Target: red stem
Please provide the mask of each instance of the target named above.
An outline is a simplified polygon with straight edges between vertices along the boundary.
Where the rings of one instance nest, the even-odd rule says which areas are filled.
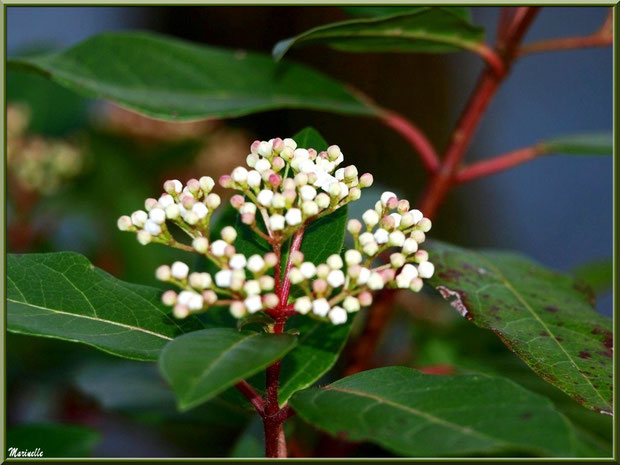
[[[453,133],[451,140],[447,148],[443,162],[439,170],[432,179],[420,203],[420,208],[428,218],[434,218],[438,208],[455,182],[455,174],[482,116],[506,75],[515,56],[516,49],[539,9],[538,7],[518,7],[515,11],[506,33],[498,35],[505,38],[505,42],[499,41],[497,45],[497,51],[504,61],[504,68],[502,73],[498,73],[495,69],[488,67],[484,70],[473,93],[465,107]]]
[[[261,417],[263,417],[265,413],[264,411],[265,407],[264,402],[262,398],[247,381],[243,380],[234,385],[249,401],[254,407]]]
[[[533,159],[542,154],[543,150],[539,146],[535,146],[520,149],[485,160],[470,164],[459,171],[454,178],[454,183],[465,183],[480,177],[488,176],[508,169]]]
[[[283,283],[280,289],[280,308],[284,308],[287,304],[288,298],[290,292],[291,284],[289,277],[289,273],[292,267],[292,263],[293,253],[300,250],[301,245],[303,238],[305,230],[305,224],[294,234],[290,249],[287,263],[284,275]]]
[[[570,37],[546,40],[525,45],[519,49],[519,55],[522,56],[529,54],[553,51],[592,47],[601,47],[608,46],[613,44],[613,35],[609,34],[600,34],[596,34],[587,36]]]
[[[433,146],[421,130],[411,122],[406,119],[394,111],[379,108],[378,113],[382,119],[383,123],[395,130],[405,138],[414,148],[418,153],[425,168],[431,172],[436,172],[440,164],[438,156]]]

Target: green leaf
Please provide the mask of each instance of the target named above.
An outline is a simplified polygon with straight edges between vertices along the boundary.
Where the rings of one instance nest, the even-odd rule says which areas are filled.
[[[180,410],[184,411],[208,400],[232,385],[260,371],[275,361],[281,358],[295,346],[296,337],[286,334],[264,334],[247,331],[239,331],[227,328],[214,328],[194,332],[177,338],[168,344],[161,353],[159,363],[160,371],[171,386],[177,397]]]
[[[596,294],[603,294],[612,290],[613,284],[613,264],[611,259],[604,259],[585,263],[584,263],[573,269],[573,273],[577,278],[586,282]]]
[[[374,17],[390,16],[396,14],[408,12],[413,12],[424,8],[426,7],[402,6],[342,6],[341,9],[349,14],[353,16]],[[465,7],[441,7],[446,10],[450,10],[455,14],[460,16],[464,19],[470,21],[470,15],[469,8]]]
[[[574,448],[574,435],[566,419],[555,411],[550,401],[519,386],[504,378],[478,375],[453,377],[428,375],[406,367],[388,367],[366,371],[340,380],[322,388],[313,388],[297,392],[291,399],[291,405],[303,419],[332,434],[353,441],[365,440],[376,443],[397,454],[406,456],[467,455],[517,451],[538,455],[557,456],[572,456]]]
[[[447,301],[464,316],[479,326],[494,331],[510,349],[540,376],[588,408],[607,414],[612,413],[612,354],[613,338],[609,319],[597,313],[593,307],[593,296],[569,276],[553,272],[522,256],[513,253],[493,251],[477,252],[433,241],[427,248],[437,271],[430,281]]]
[[[613,155],[613,135],[610,133],[591,133],[589,134],[580,134],[560,137],[548,140],[543,142],[539,145],[543,153],[552,154],[561,154],[582,156],[593,155],[598,156]]]
[[[7,258],[7,284],[8,330],[17,333],[57,338],[86,344],[118,356],[145,361],[155,361],[165,344],[180,334],[202,328],[202,324],[195,317],[180,321],[172,317],[168,308],[160,302],[160,290],[124,282],[95,267],[82,255],[71,252],[53,253],[17,255],[9,254]]]
[[[297,345],[282,361],[280,373],[279,404],[283,405],[296,391],[309,387],[323,376],[336,363],[350,332],[353,320],[351,317],[346,324],[334,325],[314,320],[305,316],[294,316],[287,323],[287,328],[294,328],[299,330],[300,334]]]
[[[275,45],[272,53],[276,59],[280,60],[290,48],[297,45],[323,43],[335,49],[350,52],[395,52],[440,53],[475,49],[484,39],[484,30],[470,23],[459,8],[455,13],[454,8],[434,7],[418,7],[390,16],[356,19],[320,26],[309,30],[292,38],[281,41]]]
[[[118,32],[97,35],[59,53],[10,59],[10,68],[40,73],[85,96],[111,100],[123,106],[154,117],[172,120],[184,120],[212,117],[236,117],[260,111],[287,108],[304,108],[352,114],[373,115],[373,110],[361,102],[336,81],[306,66],[294,63],[275,64],[269,57],[257,53],[229,50],[193,44],[173,38],[142,32]]]
[[[51,424],[25,424],[8,428],[6,438],[7,456],[10,457],[11,449],[16,448],[19,452],[40,450],[43,458],[90,457],[94,448],[100,440],[99,433],[89,428],[77,425]]]

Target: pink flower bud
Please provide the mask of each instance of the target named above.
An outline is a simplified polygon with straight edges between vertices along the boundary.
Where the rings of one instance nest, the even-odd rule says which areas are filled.
[[[156,199],[152,198],[147,198],[145,201],[145,207],[146,211],[150,211],[152,209],[157,207],[158,203],[158,202]]]
[[[394,279],[395,277],[396,270],[389,268],[390,269],[385,269],[380,271],[380,273],[382,277],[384,282],[388,282]]]
[[[397,207],[398,212],[402,214],[409,211],[410,208],[410,204],[408,200],[404,199],[403,199],[399,201]]]
[[[243,224],[250,225],[254,224],[255,220],[255,214],[251,213],[247,212],[249,213],[243,213],[241,216],[241,221]]]
[[[369,173],[364,173],[359,179],[359,186],[363,188],[370,187],[373,183],[373,176]]]
[[[391,230],[395,228],[395,220],[392,216],[386,215],[381,219],[380,223],[381,227],[387,230]]]
[[[347,227],[348,230],[350,234],[355,235],[359,234],[361,231],[363,226],[362,225],[360,221],[356,219],[353,219],[348,222]]]
[[[229,258],[233,256],[236,252],[236,250],[234,246],[232,245],[227,245],[224,251],[224,255]]]
[[[218,298],[216,293],[212,290],[206,290],[202,292],[202,296],[206,305],[208,306],[212,305],[216,302]]]
[[[290,190],[295,191],[295,190],[297,186],[294,179],[290,178],[285,178],[282,183],[282,189],[286,191],[286,190]]]
[[[276,153],[280,153],[284,148],[285,147],[284,143],[282,139],[278,137],[279,138],[274,138],[272,142],[273,151]]]
[[[277,188],[280,184],[282,180],[282,178],[277,174],[274,173],[269,176],[269,180],[268,181],[271,186],[275,188]]]
[[[189,195],[184,195],[181,200],[181,202],[184,208],[189,210],[190,209],[191,209],[196,202],[196,200],[193,196]]]
[[[312,148],[308,148],[307,150],[309,155],[310,160],[315,160],[317,156],[317,152],[316,150]]]
[[[265,263],[268,268],[274,267],[278,263],[278,259],[275,253],[271,252],[265,254],[264,259]]]
[[[221,187],[227,188],[231,188],[233,184],[233,180],[231,176],[229,175],[222,175],[219,179],[219,183]]]
[[[328,288],[328,284],[326,280],[322,279],[317,279],[312,282],[312,288],[315,294],[320,295],[324,294]]]
[[[275,172],[279,172],[280,171],[285,167],[286,163],[281,157],[278,156],[273,158],[271,162],[272,166],[272,168]]]
[[[237,194],[237,195],[232,196],[230,200],[230,204],[238,211],[245,202],[245,200],[243,196]]]
[[[251,144],[250,149],[253,154],[257,154],[258,152],[258,148],[261,142],[262,141],[256,140]]]
[[[358,295],[358,299],[361,306],[366,307],[371,305],[373,300],[372,295],[370,292],[364,291],[366,292],[363,292]]]
[[[199,181],[196,179],[191,179],[187,181],[187,186],[189,191],[194,194],[198,193],[201,189]]]
[[[396,208],[398,204],[398,200],[397,197],[390,197],[388,201],[386,203],[387,208],[390,209],[394,209]]]
[[[293,251],[290,256],[291,261],[294,265],[299,266],[303,263],[304,259],[304,254],[300,251],[296,250],[298,251]]]

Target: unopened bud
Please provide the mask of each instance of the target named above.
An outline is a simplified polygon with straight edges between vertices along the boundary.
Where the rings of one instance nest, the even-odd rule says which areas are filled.
[[[170,266],[166,265],[161,265],[156,269],[156,273],[155,274],[157,279],[164,282],[169,281],[172,275],[171,274],[171,270]]]
[[[270,293],[263,296],[263,306],[266,308],[271,309],[277,307],[279,303],[279,299],[277,295],[273,293]]]
[[[373,183],[373,176],[369,173],[364,173],[359,179],[359,185],[361,188],[365,188],[370,187]]]
[[[227,188],[231,188],[233,185],[233,178],[229,175],[222,175],[219,179],[219,183],[221,187]]]
[[[211,177],[207,176],[203,176],[199,179],[199,183],[201,188],[204,192],[208,194],[213,188],[215,184],[214,180]]]
[[[170,290],[163,292],[161,300],[163,304],[167,306],[171,306],[175,305],[177,299],[177,295],[175,291],[171,290]]]
[[[204,237],[198,237],[193,240],[192,243],[193,248],[199,253],[203,253],[202,254],[206,253],[208,249],[209,243],[208,239]]]
[[[133,224],[130,217],[126,215],[122,215],[117,221],[117,226],[119,230],[124,231],[128,231],[133,229]]]
[[[221,203],[221,199],[219,195],[214,193],[210,193],[206,198],[205,202],[207,206],[211,211],[216,209],[217,208],[218,208]]]
[[[347,225],[347,229],[349,233],[355,236],[356,235],[360,233],[362,229],[362,225],[360,221],[356,219],[352,219],[348,221]]]
[[[431,230],[432,224],[431,220],[428,218],[422,218],[418,223],[418,225],[417,225],[420,229],[422,231],[426,233],[427,232]]]
[[[428,261],[429,256],[427,251],[425,250],[418,250],[414,255],[414,261],[417,263],[422,263]]]

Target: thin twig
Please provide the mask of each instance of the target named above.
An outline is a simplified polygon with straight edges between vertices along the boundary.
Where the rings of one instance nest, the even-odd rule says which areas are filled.
[[[265,413],[265,406],[264,402],[262,398],[247,381],[243,380],[235,384],[235,386],[249,401],[254,407],[261,417],[264,417]]]
[[[537,146],[533,146],[520,149],[496,156],[492,158],[473,163],[464,167],[454,176],[454,183],[465,183],[481,177],[487,176],[512,168],[535,158],[544,153],[541,147]]]

